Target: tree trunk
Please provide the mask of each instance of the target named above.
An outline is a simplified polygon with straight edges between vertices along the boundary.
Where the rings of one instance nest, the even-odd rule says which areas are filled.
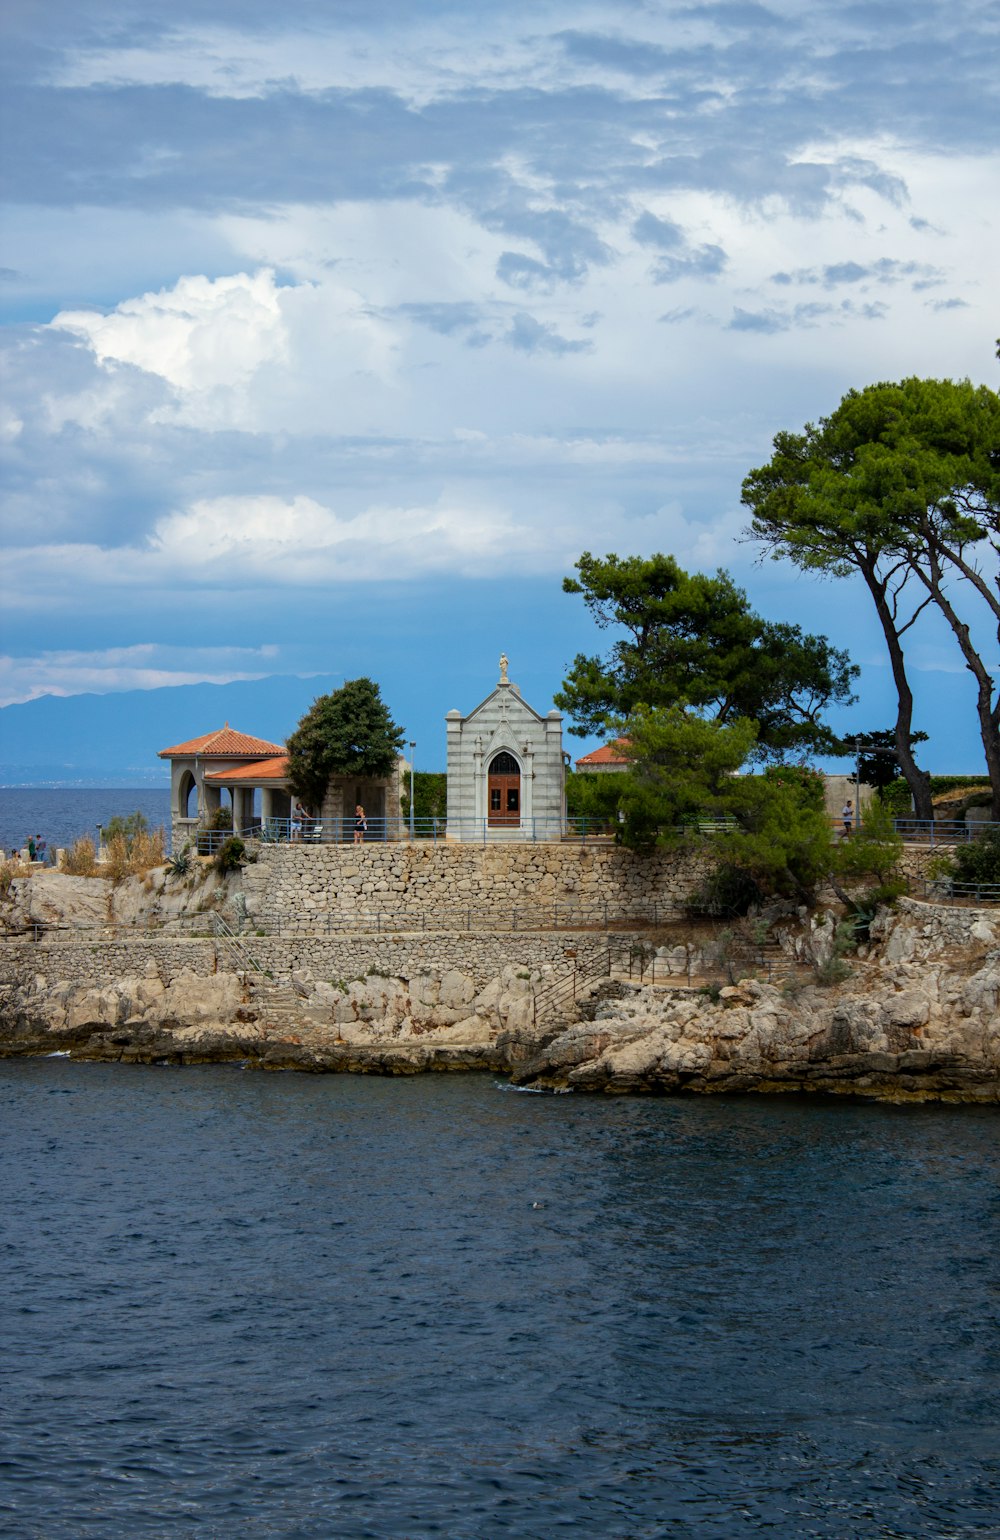
[[[927,572],[916,560],[910,563],[912,569],[921,580],[954,633],[967,667],[977,682],[977,712],[992,795],[991,817],[994,822],[1000,822],[1000,693],[994,706],[993,699],[993,680],[972,640],[969,626],[960,620],[945,592],[940,561],[932,547]]]
[[[878,578],[874,562],[862,561],[858,565],[873,598],[886,641],[898,700],[898,708],[895,729],[896,750],[899,764],[913,799],[915,818],[930,822],[934,817],[929,774],[916,766],[911,747],[913,700],[906,673],[904,656],[895,622],[886,592],[886,584]]]

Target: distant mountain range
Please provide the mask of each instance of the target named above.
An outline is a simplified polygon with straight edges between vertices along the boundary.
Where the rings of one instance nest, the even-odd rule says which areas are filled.
[[[169,764],[156,758],[157,751],[222,726],[226,720],[241,730],[282,744],[314,700],[344,683],[340,675],[305,678],[277,676],[222,685],[200,684],[97,695],[46,696],[24,703],[0,708],[0,785],[140,786],[169,783]]]

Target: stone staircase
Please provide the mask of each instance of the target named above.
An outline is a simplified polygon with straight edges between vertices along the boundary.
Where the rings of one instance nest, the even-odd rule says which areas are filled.
[[[254,956],[244,940],[235,934],[219,914],[213,916],[213,929],[218,955],[224,958],[242,980],[249,993],[250,1003],[257,1007],[264,1030],[286,1028],[300,1022],[304,1003],[292,984],[275,979]]]

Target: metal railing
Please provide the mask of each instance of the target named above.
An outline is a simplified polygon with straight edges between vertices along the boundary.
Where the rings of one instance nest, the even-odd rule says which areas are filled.
[[[988,831],[1000,829],[1000,824],[980,821],[969,823],[964,820],[921,820],[914,818],[895,818],[894,830],[908,843],[926,843],[931,847],[970,843]]]
[[[409,820],[367,817],[365,830],[357,831],[353,816],[333,819],[304,819],[273,818],[244,824],[233,829],[199,829],[191,837],[198,854],[213,854],[234,834],[245,841],[256,840],[263,844],[343,845],[418,842],[436,844],[447,841],[468,843],[517,842],[531,843],[562,842],[582,843],[613,840],[620,833],[620,825],[602,820],[572,817],[557,819],[525,818],[494,822],[489,819],[416,818],[411,836]]]
[[[981,882],[962,882],[945,875],[934,878],[923,878],[919,884],[922,896],[930,902],[949,902],[970,904],[974,906],[986,904],[1000,904],[1000,884]]]
[[[548,1021],[551,1025],[572,1009],[581,991],[595,982],[611,976],[611,954],[609,949],[590,959],[582,967],[574,956],[567,967],[551,977],[532,994],[533,1021],[536,1026]]]
[[[601,902],[585,905],[554,902],[531,905],[479,904],[428,906],[415,901],[410,904],[385,905],[379,908],[311,911],[299,917],[254,916],[246,930],[234,934],[246,939],[354,934],[384,935],[407,932],[480,933],[489,935],[544,931],[569,931],[646,930],[677,919],[677,908],[670,902],[623,909]],[[29,921],[18,931],[0,931],[0,940],[30,937],[34,940],[85,937],[109,940],[145,937],[203,939],[217,938],[215,910],[197,914],[171,917],[162,921],[81,923]]]
[[[559,819],[525,818],[493,822],[489,819],[416,818],[412,830],[407,819],[367,818],[365,831],[356,831],[354,818],[302,819],[275,818],[252,822],[232,830],[198,830],[192,838],[199,854],[214,854],[234,833],[245,841],[256,840],[263,844],[335,845],[457,842],[488,844],[492,842],[577,843],[620,841],[622,826],[619,822],[570,816]],[[925,844],[933,848],[971,842],[988,830],[1000,829],[1000,824],[959,820],[922,820],[902,816],[893,820],[894,830],[908,843]],[[693,837],[721,835],[739,831],[738,821],[730,817],[705,816],[685,819],[680,829]],[[831,828],[838,834],[844,835],[843,819],[831,817]],[[855,821],[852,834],[860,827]]]
[[[252,954],[247,947],[244,940],[235,933],[217,911],[212,914],[212,929],[216,944],[216,954],[223,953],[237,966],[238,971],[252,973],[268,978],[272,976]]]

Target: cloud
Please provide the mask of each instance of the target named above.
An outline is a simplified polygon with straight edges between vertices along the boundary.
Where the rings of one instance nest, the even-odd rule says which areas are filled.
[[[264,271],[251,275],[240,273],[213,281],[202,276],[182,277],[172,289],[125,300],[107,315],[92,311],[60,311],[51,324],[54,329],[67,331],[87,341],[99,363],[127,363],[160,377],[181,392],[205,391],[220,386],[232,388],[243,384],[265,363],[286,355],[287,337],[273,271]]]
[[[700,278],[715,277],[727,267],[728,256],[721,246],[714,244],[695,246],[690,244],[683,228],[672,220],[661,219],[646,210],[637,218],[632,227],[632,235],[639,244],[652,247],[663,253],[654,263],[651,273],[654,284],[674,283],[684,278]]]
[[[516,350],[530,354],[543,353],[559,356],[592,351],[594,345],[589,339],[571,340],[562,337],[553,325],[540,322],[526,313],[520,311],[514,317],[505,335],[505,340]]]
[[[45,651],[33,656],[0,655],[0,706],[25,702],[46,695],[64,696],[83,693],[102,693],[201,683],[219,684],[263,678],[274,672],[273,660],[279,650],[271,645],[258,648],[183,648],[144,643],[130,646],[87,651],[70,649]],[[264,667],[247,671],[247,665],[260,664]]]
[[[800,268],[793,271],[780,271],[772,274],[770,281],[780,286],[803,285],[820,285],[830,290],[839,286],[871,282],[881,285],[896,285],[911,279],[913,289],[918,291],[945,281],[945,273],[941,268],[912,260],[904,261],[887,258],[881,258],[868,263],[847,260],[818,267]]]
[[[303,431],[305,426],[329,421],[328,407],[313,390],[311,358],[322,356],[328,385],[353,382],[340,407],[341,418],[358,406],[376,381],[382,387],[393,374],[395,337],[387,321],[351,289],[329,274],[323,282],[280,284],[271,268],[210,279],[202,275],[182,276],[173,287],[122,301],[110,311],[59,311],[48,330],[78,337],[98,364],[98,373],[85,392],[51,401],[52,418],[96,427],[126,394],[140,410],[143,397],[149,425],[189,425],[201,431]],[[128,372],[136,371],[167,388],[158,395]]]
[[[888,314],[888,306],[878,302],[857,305],[850,301],[843,301],[838,305],[814,302],[796,305],[790,309],[769,307],[759,311],[751,311],[735,306],[726,328],[730,331],[745,331],[773,334],[816,326],[822,319],[835,318],[841,323],[846,319],[881,320]]]
[[[508,319],[506,306],[480,306],[465,302],[406,303],[398,311],[443,336],[462,336],[467,346],[481,347],[490,342],[501,342],[519,352],[528,354],[545,353],[557,356],[592,351],[593,343],[588,339],[571,341],[560,334],[554,324],[541,322],[527,312],[517,311]],[[589,318],[589,324],[594,325],[596,318]],[[587,317],[580,324],[588,325]]]

